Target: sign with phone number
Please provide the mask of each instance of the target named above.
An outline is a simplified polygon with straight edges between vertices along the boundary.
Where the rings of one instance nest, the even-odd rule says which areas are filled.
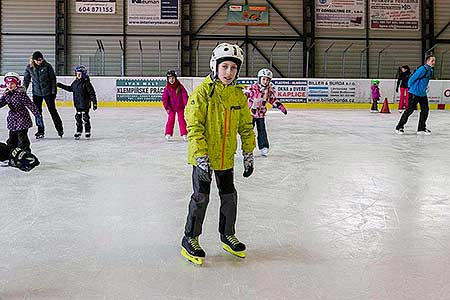
[[[77,0],[76,5],[76,12],[78,13],[93,14],[115,14],[116,12],[116,1],[114,0],[113,1],[109,0]]]

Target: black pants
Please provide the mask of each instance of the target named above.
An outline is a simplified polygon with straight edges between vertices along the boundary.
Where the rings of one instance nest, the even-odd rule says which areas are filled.
[[[227,235],[235,235],[235,225],[237,213],[237,191],[235,190],[234,183],[233,169],[221,171],[214,171],[216,181],[219,192],[220,202],[219,233]],[[193,167],[192,177],[193,191],[188,209],[188,214],[185,229],[185,236],[190,237],[194,237],[199,236],[202,232],[202,225],[205,217],[206,211],[209,201],[211,182],[199,181],[197,174],[197,167]]]
[[[269,143],[266,130],[265,123],[265,119],[263,118],[253,118],[253,127],[254,127],[256,123],[257,131],[257,135],[258,149],[267,148],[269,148]]]
[[[88,110],[77,110],[75,117],[76,122],[76,126],[77,130],[75,130],[79,133],[82,133],[83,131],[83,122],[84,124],[85,132],[90,134],[91,128],[89,112],[89,108]]]
[[[42,106],[43,100],[45,100],[48,110],[52,118],[55,127],[58,133],[62,133],[63,131],[63,126],[62,121],[57,111],[55,101],[56,95],[39,96],[33,95],[33,101],[37,107],[38,111],[42,114]],[[45,130],[44,126],[40,127],[38,125],[38,133],[43,134],[44,134]]]
[[[22,129],[24,130],[14,131],[9,131],[9,139],[7,140],[7,144],[10,148],[11,149],[17,148],[17,147],[27,151],[31,151],[30,146],[31,145],[30,141],[28,137],[28,129]]]
[[[376,99],[372,99],[372,103],[371,110],[373,111],[378,110],[378,105],[377,107],[379,99],[380,98],[374,98]]]
[[[408,104],[408,108],[404,111],[398,124],[395,129],[399,129],[404,128],[404,126],[407,122],[409,117],[414,111],[418,103],[420,104],[421,111],[420,113],[418,127],[418,131],[424,131],[426,128],[426,123],[429,113],[429,109],[428,100],[427,96],[421,97],[422,96],[417,96],[413,94],[409,94]]]

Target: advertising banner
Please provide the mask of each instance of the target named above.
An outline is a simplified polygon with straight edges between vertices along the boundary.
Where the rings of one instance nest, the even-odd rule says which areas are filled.
[[[226,25],[235,26],[269,26],[269,6],[241,5],[228,5],[228,20]]]
[[[324,79],[319,79],[315,80],[308,80],[308,102],[317,102],[340,103],[352,103],[357,102],[361,97],[366,97],[367,92],[361,91],[363,90],[357,92],[358,82],[354,80],[346,80],[332,79],[328,80]]]
[[[76,0],[76,11],[77,13],[86,14],[115,14],[116,12],[116,0]]]
[[[365,0],[316,0],[316,27],[321,28],[338,28],[361,29],[365,29]]]
[[[372,30],[412,30],[419,31],[420,11],[420,5],[419,0],[370,0],[370,25]]]
[[[172,25],[179,26],[179,0],[128,0],[128,25]]]
[[[132,101],[137,102],[148,101],[153,102],[162,100],[162,94],[167,81],[164,79],[160,79],[152,78],[154,79],[130,78],[125,79],[116,79],[116,101]]]

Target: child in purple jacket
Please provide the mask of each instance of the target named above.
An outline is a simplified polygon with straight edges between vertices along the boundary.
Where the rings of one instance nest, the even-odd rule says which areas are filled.
[[[8,146],[12,149],[19,148],[26,151],[30,151],[30,141],[28,137],[28,129],[33,126],[27,107],[35,116],[36,125],[43,126],[43,120],[36,106],[27,95],[25,89],[19,85],[20,81],[20,75],[14,72],[9,72],[5,74],[4,80],[7,88],[0,98],[0,108],[8,105],[10,109],[7,118],[7,127],[9,130],[9,138],[7,141]]]
[[[378,112],[378,108],[377,106],[380,99],[380,95],[379,86],[380,81],[378,80],[372,80],[371,90],[371,94],[372,102],[371,111],[372,113],[376,113]]]
[[[188,98],[188,94],[184,87],[177,78],[175,71],[169,70],[167,73],[167,83],[165,87],[163,92],[162,99],[163,105],[168,115],[168,118],[165,129],[165,136],[168,142],[170,141],[173,135],[173,133],[176,115],[178,115],[178,119],[180,134],[183,138],[184,141],[187,141],[187,135],[186,122],[184,116],[184,109],[187,103]]]

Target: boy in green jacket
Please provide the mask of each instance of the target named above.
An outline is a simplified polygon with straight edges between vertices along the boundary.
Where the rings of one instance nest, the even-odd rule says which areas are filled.
[[[248,177],[252,174],[254,166],[253,151],[255,147],[255,140],[251,115],[242,88],[238,86],[236,81],[243,62],[243,51],[239,46],[223,43],[214,48],[210,62],[211,74],[206,77],[190,96],[185,111],[188,133],[188,161],[193,167],[192,178],[193,188],[181,250],[182,255],[194,263],[201,265],[206,254],[199,244],[198,238],[202,231],[202,226],[208,204],[213,171],[215,176],[221,202],[220,208],[219,231],[223,248],[228,251],[240,257],[245,257],[245,245],[238,240],[235,235],[235,226],[237,211],[237,194],[234,184],[233,172],[234,161],[237,145],[237,133],[241,138],[244,169],[243,177]]]

